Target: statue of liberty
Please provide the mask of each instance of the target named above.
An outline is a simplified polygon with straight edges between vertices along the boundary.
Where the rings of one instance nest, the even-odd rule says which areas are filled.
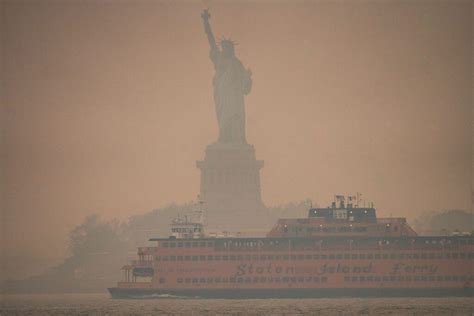
[[[227,143],[246,143],[245,130],[245,118],[244,95],[249,94],[252,86],[251,73],[250,69],[245,69],[239,59],[235,56],[234,47],[234,42],[229,39],[222,38],[219,49],[209,23],[210,13],[205,9],[201,16],[203,20],[204,28],[207,35],[210,47],[210,58],[214,65],[215,73],[213,80],[214,94],[214,98],[219,129],[219,137],[217,141]]]

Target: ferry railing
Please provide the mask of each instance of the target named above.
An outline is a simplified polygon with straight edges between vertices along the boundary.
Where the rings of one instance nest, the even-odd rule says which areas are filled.
[[[137,267],[147,267],[152,265],[153,261],[154,260],[133,260],[132,259],[131,264]]]
[[[138,247],[138,253],[141,254],[151,254],[155,252],[156,248],[157,247]]]

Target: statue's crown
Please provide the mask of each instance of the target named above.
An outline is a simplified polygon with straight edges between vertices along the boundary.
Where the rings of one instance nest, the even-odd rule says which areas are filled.
[[[223,36],[220,41],[220,43],[221,47],[226,46],[232,46],[232,47],[238,44],[229,38],[226,38]]]

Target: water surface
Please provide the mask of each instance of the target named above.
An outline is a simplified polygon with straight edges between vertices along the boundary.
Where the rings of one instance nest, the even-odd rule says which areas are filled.
[[[0,310],[0,315],[134,315],[279,315],[411,315],[474,315],[474,298],[381,298],[299,299],[266,299],[244,300],[210,299],[169,299],[127,300],[111,299],[107,293],[101,294],[56,294],[34,295],[3,295]]]

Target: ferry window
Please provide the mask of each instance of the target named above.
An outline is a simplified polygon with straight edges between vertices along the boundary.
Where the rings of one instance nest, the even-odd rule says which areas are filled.
[[[160,261],[161,257],[160,259],[160,256],[155,256],[155,260],[158,261]]]
[[[199,247],[206,247],[206,242],[200,242],[199,245]]]
[[[177,256],[177,260],[179,261],[183,261],[183,256]]]
[[[206,256],[200,255],[199,258],[200,261],[205,261],[206,260]]]
[[[344,254],[344,259],[346,260],[350,259],[350,254]]]
[[[170,256],[170,261],[176,261],[176,256]]]
[[[352,282],[357,282],[358,280],[358,279],[356,276],[352,276]]]
[[[387,276],[383,276],[383,280],[384,282],[388,282],[389,281],[389,277]]]
[[[298,255],[298,260],[304,260],[304,255]]]
[[[359,279],[361,282],[365,282],[365,276],[360,276]]]
[[[260,258],[260,260],[263,260],[261,261],[266,260],[266,256],[265,255],[261,255]]]
[[[395,253],[391,253],[390,255],[390,259],[396,259],[396,254]]]
[[[178,248],[182,248],[183,247],[183,243],[182,242],[178,242],[177,245]]]
[[[359,259],[365,259],[365,254],[359,254]]]
[[[268,280],[269,283],[273,283],[274,280],[273,277],[269,277]]]
[[[304,282],[304,277],[298,277],[297,281],[300,282]]]
[[[367,279],[367,281],[372,282],[373,280],[373,276],[368,276]]]
[[[210,284],[208,283],[213,283],[213,280],[215,279],[211,278],[207,278],[207,283]]]
[[[414,276],[413,279],[415,282],[420,281],[420,277],[418,276]]]
[[[184,246],[185,244],[185,248],[190,248],[191,247],[191,243],[189,242],[185,242]]]
[[[316,276],[317,277],[313,277],[313,282],[319,283],[320,282],[320,278]]]
[[[402,254],[398,254],[398,259],[404,259],[405,258],[405,254],[401,253]]]
[[[326,260],[327,259],[327,255],[326,254],[322,254],[321,257],[322,260]]]
[[[205,283],[206,281],[206,279],[204,278],[200,278],[199,282],[201,283]]]
[[[311,260],[312,259],[312,255],[306,255],[305,258],[307,260]]]
[[[259,257],[258,255],[253,255],[253,260],[257,261]]]
[[[447,259],[451,259],[451,253],[445,253],[445,258]]]
[[[453,259],[457,259],[458,258],[458,254],[457,253],[453,253],[452,256]]]
[[[229,278],[225,277],[222,279],[223,284],[224,283],[228,283],[230,281]],[[235,282],[235,279],[234,280]]]
[[[291,255],[291,260],[296,260],[297,258],[297,256],[295,255]]]
[[[191,257],[189,256],[185,256],[185,261],[190,261],[191,259]]]
[[[375,276],[374,279],[375,282],[380,282],[381,280],[380,276]]]
[[[397,279],[396,278],[395,276],[390,276],[390,281],[393,282]]]
[[[277,283],[280,283],[281,279],[280,281],[280,277],[275,277],[274,281]]]
[[[404,281],[404,276],[398,276],[397,281],[401,282]]]
[[[199,243],[197,242],[192,242],[192,246],[193,248],[198,247]]]
[[[198,260],[198,256],[192,256],[192,261],[197,261]]]
[[[176,247],[176,243],[174,242],[170,242],[170,248],[175,248]]]
[[[177,283],[183,283],[183,279],[182,278],[178,278],[177,281]]]
[[[474,257],[474,253],[469,253],[468,257],[470,258],[468,259],[473,259]]]
[[[436,257],[438,259],[443,259],[443,253],[438,253]]]
[[[381,259],[381,255],[379,254],[375,254],[375,256],[374,256],[376,260],[377,260]]]
[[[334,254],[330,254],[329,257],[329,259],[333,260],[334,258],[335,260],[335,255]]]
[[[259,277],[253,277],[252,282],[253,283],[258,283],[259,281]]]
[[[265,283],[266,282],[266,278],[264,277],[260,277],[260,281],[261,283]]]
[[[383,254],[382,257],[384,259],[388,259],[388,254]]]
[[[286,282],[285,283],[289,281],[289,277],[283,277],[282,280],[282,282]]]
[[[421,280],[423,281],[427,281],[427,277],[425,276],[421,276]]]
[[[213,247],[213,245],[214,247],[213,242],[207,242],[207,247]]]
[[[251,258],[251,255],[246,255],[245,258],[247,260],[251,260],[252,256]]]
[[[349,282],[350,281],[350,277],[346,276],[344,276],[344,282]]]
[[[465,259],[466,258],[466,254],[465,253],[461,253],[459,254],[461,259]]]
[[[216,256],[215,255],[214,260],[219,261],[221,260],[221,256]]]
[[[435,277],[433,276],[429,276],[429,281],[435,281]]]
[[[411,276],[407,276],[405,277],[406,281],[411,282],[412,278]]]
[[[168,256],[163,256],[162,260],[163,258],[163,261],[168,261]]]
[[[228,260],[228,256],[222,256],[222,260],[227,261]]]
[[[429,255],[429,259],[434,259],[435,258],[435,254],[434,253],[430,253]]]
[[[287,255],[283,255],[283,260],[288,260],[289,258],[289,256]]]
[[[159,282],[160,284],[165,283],[165,278],[159,278]]]
[[[438,282],[443,281],[443,276],[437,276],[437,281],[440,281]]]
[[[291,277],[290,280],[291,282],[295,283],[296,281],[296,277]]]
[[[336,256],[336,260],[337,259],[341,260],[343,256],[341,255],[343,254],[337,254]]]
[[[244,279],[241,277],[240,276],[237,280],[237,283],[243,283]]]
[[[422,259],[427,259],[428,257],[426,253],[422,253],[421,256]]]
[[[243,260],[243,256],[242,255],[238,255],[237,258],[237,260],[242,261]]]
[[[208,255],[207,258],[208,261],[211,261],[215,258],[211,255]]]
[[[373,259],[373,254],[367,254],[367,259]]]
[[[352,254],[352,260],[358,259],[358,258],[357,254]]]
[[[454,276],[452,277],[453,281],[458,281],[458,276]]]
[[[191,279],[189,278],[185,278],[185,283],[191,283]]]
[[[313,255],[313,259],[317,260],[321,257],[319,255]]]
[[[415,259],[419,259],[420,257],[418,253],[414,253],[416,254],[413,254],[413,258]]]
[[[235,255],[231,255],[230,258],[231,261],[235,261],[236,260],[236,256]]]
[[[216,277],[214,281],[216,283],[220,283],[221,282],[221,278],[220,277]]]
[[[467,276],[463,275],[461,276],[460,277],[461,282],[462,281],[466,281],[466,277]]]
[[[167,248],[168,246],[168,242],[163,242],[162,245],[163,243],[163,247]]]

